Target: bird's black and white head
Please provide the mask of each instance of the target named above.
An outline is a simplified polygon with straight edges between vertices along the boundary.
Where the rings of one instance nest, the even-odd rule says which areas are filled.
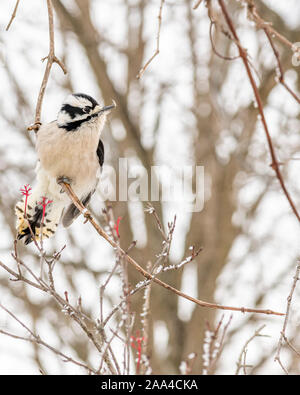
[[[94,125],[99,127],[103,126],[106,119],[106,117],[110,110],[116,106],[114,101],[112,105],[108,106],[101,107],[95,99],[90,96],[86,94],[80,93],[76,93],[68,96],[64,102],[59,112],[57,119],[57,123],[59,127],[64,129],[67,131],[76,131],[83,126]]]

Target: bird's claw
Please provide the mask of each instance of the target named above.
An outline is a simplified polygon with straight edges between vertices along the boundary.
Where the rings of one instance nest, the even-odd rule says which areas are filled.
[[[92,217],[90,213],[88,212],[84,212],[86,213],[83,213],[85,220],[84,219],[84,224],[86,224],[90,219],[91,221]]]
[[[64,183],[70,185],[71,185],[72,180],[66,176],[58,176],[56,180],[58,184],[60,184]],[[64,190],[62,189],[61,188],[60,193],[64,193]]]

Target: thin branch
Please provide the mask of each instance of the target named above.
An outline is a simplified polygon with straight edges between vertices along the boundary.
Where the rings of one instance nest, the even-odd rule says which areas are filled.
[[[162,17],[162,12],[165,1],[166,0],[161,0],[158,18],[158,28],[156,42],[156,49],[154,53],[151,57],[140,70],[136,78],[139,79],[141,78],[146,70],[150,64],[159,53],[160,51],[160,36]]]
[[[300,56],[300,48],[296,47],[295,46],[294,44],[285,37],[279,33],[272,27],[272,23],[270,22],[265,21],[258,13],[257,9],[253,1],[254,0],[245,0],[243,1],[247,4],[248,18],[255,22],[256,25],[258,29],[266,29],[270,35],[275,37],[285,45],[289,47],[293,52],[297,52]]]
[[[86,315],[80,310],[75,308],[69,303],[67,299],[62,297],[50,286],[44,281],[40,278],[36,276],[33,272],[23,261],[19,260],[19,262],[29,273],[34,279],[37,283],[34,283],[22,276],[18,273],[9,268],[0,261],[0,265],[17,279],[25,282],[30,285],[31,285],[52,296],[58,304],[62,309],[62,311],[75,321],[81,328],[87,336],[92,342],[98,351],[102,356],[102,347],[96,338],[93,332],[89,328],[91,327],[86,325],[86,321],[94,327],[95,331],[97,331],[97,326],[95,322]],[[111,373],[115,374],[116,372],[106,352],[104,355],[106,364]],[[100,339],[105,341],[105,334],[102,332],[103,339]]]
[[[91,214],[88,210],[81,202],[75,194],[70,185],[66,184],[62,182],[61,185],[64,190],[68,195],[74,204],[84,216],[92,225],[101,237],[103,237],[115,250],[120,252],[120,253],[126,260],[129,263],[141,274],[148,280],[152,280],[164,288],[200,306],[214,309],[229,310],[234,311],[265,314],[272,315],[277,315],[281,316],[285,314],[277,312],[267,309],[268,310],[239,307],[226,306],[207,302],[192,297],[180,291],[166,283],[157,278],[145,270],[132,258],[113,240],[112,240],[102,228],[102,227],[97,224]]]
[[[262,325],[261,327],[257,329],[253,335],[247,340],[242,349],[237,363],[237,368],[235,374],[237,376],[242,368],[246,376],[246,368],[248,367],[252,367],[251,365],[247,365],[246,362],[247,348],[250,342],[256,338],[257,337],[270,337],[267,335],[262,335],[261,332],[265,327],[267,325]]]
[[[9,310],[0,303],[0,307],[7,313],[16,321],[29,333],[31,337],[27,337],[16,335],[0,329],[0,333],[13,338],[22,340],[37,344],[45,347],[54,353],[58,355],[64,359],[64,362],[70,362],[78,366],[82,367],[90,372],[96,373],[96,371],[92,368],[78,361],[77,361],[63,353],[59,350],[53,347],[41,339],[39,335],[37,335],[33,332],[18,318]]]
[[[284,79],[284,73],[280,60],[279,54],[274,44],[270,34],[267,28],[265,28],[263,29],[268,39],[273,51],[274,55],[275,55],[278,67],[276,70],[276,77],[278,78],[278,82],[280,82],[293,97],[298,103],[300,103],[300,99],[297,95],[286,83]]]
[[[41,290],[43,290],[43,289],[40,285],[36,284],[23,276],[20,272],[18,273],[15,272],[0,261],[0,266],[9,273],[15,277],[14,279],[9,279],[12,281],[22,281],[28,284],[29,285]]]
[[[110,311],[108,315],[105,319],[102,324],[102,328],[104,328],[115,313],[119,310],[120,310],[124,303],[127,303],[129,297],[133,296],[134,295],[138,292],[146,287],[150,284],[152,280],[146,280],[143,282],[138,283],[134,289],[130,291],[131,292],[127,295],[123,296],[118,305],[114,306],[112,310]]]
[[[193,352],[189,354],[185,360],[181,361],[180,365],[179,366],[179,370],[182,375],[187,375],[191,374],[193,367],[198,356],[198,354],[194,352]]]
[[[196,10],[200,5],[202,1],[203,0],[198,0],[197,2],[193,7],[194,10]]]
[[[154,216],[156,222],[159,230],[162,235],[163,239],[167,242],[168,239],[163,227],[163,226],[157,213],[154,207],[149,203],[148,203],[146,208],[145,211],[146,212]]]
[[[284,334],[283,337],[288,347],[299,357],[300,357],[300,353],[287,338]]]
[[[151,283],[150,283],[145,289],[143,299],[144,297],[144,301],[141,315],[142,331],[142,336],[143,340],[141,354],[141,374],[146,374],[150,370],[149,357],[149,351],[150,317],[151,309],[150,311],[151,289]],[[148,262],[147,266],[147,270],[151,272],[151,262]]]
[[[6,28],[6,31],[8,31],[13,21],[16,16],[16,14],[19,4],[20,0],[17,0],[15,6],[10,20]]]
[[[210,370],[214,371],[217,362],[221,355],[224,348],[225,342],[225,337],[228,331],[229,326],[232,320],[233,316],[231,315],[228,320],[223,329],[223,330],[219,344],[219,346],[217,350],[216,355],[212,362],[211,363]]]
[[[225,56],[219,53],[216,48],[213,39],[212,28],[215,24],[216,26],[216,22],[211,20],[209,32],[210,40],[213,52],[219,57],[224,60],[228,60],[230,61],[238,59],[240,56],[238,55],[233,57]]]
[[[295,274],[293,278],[293,281],[291,289],[289,294],[287,298],[287,305],[286,310],[285,317],[278,344],[275,357],[274,360],[277,361],[282,368],[287,375],[289,373],[288,372],[281,362],[280,356],[281,350],[284,344],[287,340],[286,331],[289,317],[291,304],[294,292],[296,288],[297,283],[299,279],[300,269],[300,260],[297,265]],[[295,351],[296,351],[292,346],[291,348]],[[290,342],[289,345],[290,347]]]
[[[226,334],[233,317],[232,313],[227,322],[223,327],[222,334],[219,333],[223,324],[224,314],[221,318],[215,330],[212,331],[208,324],[208,329],[206,335],[203,346],[203,352],[204,350],[203,357],[204,361],[203,364],[204,368],[203,370],[203,374],[208,375],[213,373],[215,369],[217,362],[221,355],[224,347],[224,343]]]
[[[51,68],[53,63],[57,63],[61,68],[66,75],[67,71],[63,63],[55,56],[54,35],[53,10],[52,2],[51,0],[47,0],[48,13],[49,25],[49,52],[48,56],[42,59],[43,62],[47,58],[47,63],[45,71],[39,93],[36,107],[35,120],[34,124],[28,127],[28,130],[33,130],[36,132],[38,131],[41,125],[41,115],[42,105],[46,88],[50,74]]]

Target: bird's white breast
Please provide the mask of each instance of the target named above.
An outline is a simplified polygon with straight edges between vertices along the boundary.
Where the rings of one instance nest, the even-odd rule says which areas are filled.
[[[83,125],[75,131],[67,132],[64,128],[59,128],[55,122],[42,126],[37,135],[37,141],[36,145],[41,169],[48,175],[51,180],[52,185],[56,181],[56,177],[65,176],[71,179],[74,191],[79,197],[83,197],[87,191],[91,190],[95,187],[97,180],[97,174],[99,171],[99,164],[96,152],[102,127],[102,123],[95,119],[95,122],[90,122],[86,125]]]

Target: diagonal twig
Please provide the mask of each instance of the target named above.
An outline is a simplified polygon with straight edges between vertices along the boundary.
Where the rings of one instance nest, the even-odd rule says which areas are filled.
[[[12,15],[8,24],[6,28],[6,31],[8,31],[13,21],[16,16],[16,14],[19,4],[20,0],[17,0],[13,11]]]
[[[73,359],[54,347],[50,345],[41,339],[39,335],[37,335],[26,325],[14,314],[0,303],[0,307],[16,321],[29,333],[30,337],[20,336],[0,329],[0,334],[1,334],[17,339],[22,340],[33,343],[43,346],[51,351],[56,354],[63,358],[64,362],[70,362],[81,367],[91,372],[97,373],[94,369],[90,367],[85,364]]]
[[[300,105],[300,99],[297,95],[286,83],[284,77],[284,73],[280,60],[279,54],[274,44],[271,36],[267,28],[265,28],[263,29],[267,37],[272,49],[276,59],[278,67],[276,70],[276,77],[278,78],[278,82],[280,82],[285,88],[293,97]]]
[[[227,310],[252,313],[269,314],[281,316],[285,314],[279,312],[273,311],[269,309],[266,310],[240,307],[226,306],[218,304],[206,302],[192,297],[184,293],[164,282],[159,279],[145,270],[117,244],[114,240],[110,238],[107,234],[102,228],[94,219],[91,214],[88,210],[81,202],[75,194],[73,190],[70,185],[62,182],[60,184],[65,192],[66,192],[74,204],[85,217],[92,225],[101,237],[102,237],[116,250],[124,257],[126,261],[134,267],[141,274],[147,279],[152,281],[156,283],[166,289],[198,305],[198,306],[210,308],[215,309]]]

